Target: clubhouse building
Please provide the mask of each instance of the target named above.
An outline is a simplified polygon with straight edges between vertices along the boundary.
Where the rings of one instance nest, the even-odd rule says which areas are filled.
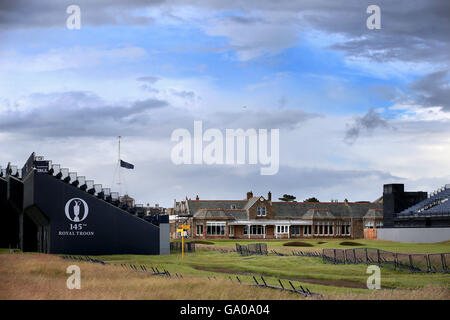
[[[177,232],[179,224],[188,224],[192,227],[187,232],[187,237],[195,239],[281,239],[304,238],[372,238],[372,234],[383,225],[383,204],[381,200],[373,202],[364,201],[358,202],[350,202],[346,200],[342,202],[287,202],[273,201],[270,191],[267,196],[253,196],[253,192],[248,192],[245,200],[200,200],[198,196],[193,200],[175,201],[173,210],[170,215],[171,233],[171,238],[179,238],[181,234]]]

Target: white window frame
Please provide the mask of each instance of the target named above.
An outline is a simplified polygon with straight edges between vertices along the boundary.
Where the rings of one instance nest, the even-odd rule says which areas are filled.
[[[211,222],[207,222],[206,225],[206,235],[211,236],[222,236],[226,235],[226,222],[213,221]],[[208,233],[208,227],[216,227],[214,228],[216,231],[218,226],[220,228],[218,229],[224,232],[215,233]],[[222,228],[223,226],[223,230]]]
[[[266,229],[264,225],[251,225],[250,228],[250,235],[265,235],[266,233]],[[261,233],[254,232],[256,228],[257,230],[259,226],[260,228],[261,226]]]
[[[202,235],[203,235],[203,223],[197,223],[196,226],[196,234],[197,236]],[[201,233],[198,233],[199,227],[201,227]]]
[[[365,228],[373,229],[375,226],[374,221],[366,221],[365,224]]]
[[[279,234],[288,234],[289,232],[289,225],[276,225],[276,233]]]
[[[228,228],[228,232],[229,236],[234,236],[234,225],[229,225]]]
[[[313,226],[311,225],[304,225],[303,228],[303,235],[306,236],[312,236],[312,232]]]

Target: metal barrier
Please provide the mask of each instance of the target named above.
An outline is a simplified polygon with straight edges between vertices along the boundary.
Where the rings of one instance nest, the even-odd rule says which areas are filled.
[[[195,243],[191,242],[185,242],[184,245],[184,252],[195,252]],[[180,242],[171,242],[170,245],[170,251],[182,251],[182,243]]]
[[[447,263],[450,253],[421,254],[417,253],[396,253],[374,248],[335,249],[324,248],[322,254],[323,263],[344,264],[374,264],[390,268],[396,270],[406,270],[412,272],[438,272],[445,273],[450,272]]]
[[[267,244],[263,243],[253,243],[246,245],[241,245],[237,243],[236,244],[236,252],[237,252],[242,255],[245,256],[256,254],[261,255],[267,255],[268,253]]]

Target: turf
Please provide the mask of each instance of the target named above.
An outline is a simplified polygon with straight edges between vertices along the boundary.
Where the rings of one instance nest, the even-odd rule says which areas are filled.
[[[153,256],[147,255],[110,255],[96,257],[112,264],[130,264],[152,266],[166,269],[172,274],[178,273],[188,277],[193,276],[205,279],[213,276],[219,279],[235,278],[236,274],[244,282],[249,284],[253,282],[252,275],[264,276],[268,284],[278,285],[278,279],[291,279],[307,287],[312,291],[322,293],[329,297],[336,297],[344,295],[368,295],[369,290],[365,288],[368,275],[366,265],[336,265],[323,263],[322,258],[291,256],[279,256],[272,254],[265,256],[241,256],[235,252],[225,253],[210,249],[227,248],[232,249],[237,241],[221,240],[212,242],[216,245],[198,245],[195,253],[185,253],[185,258],[181,259],[181,253],[173,253],[169,255]],[[442,293],[450,300],[450,275],[437,273],[433,274],[410,273],[405,271],[396,271],[386,268],[381,268],[381,286],[385,289],[407,290],[404,292],[414,292],[414,297],[434,291]],[[367,247],[377,248],[395,252],[416,252],[425,253],[450,252],[450,241],[428,244],[397,243],[388,241],[358,240],[356,241]],[[242,244],[253,242],[264,242],[268,244],[269,249],[292,251],[307,250],[319,251],[323,248],[344,248],[352,246],[341,246],[342,240],[327,239],[326,243],[319,244],[317,240],[303,240],[313,244],[313,248],[303,248],[285,247],[282,245],[293,240],[252,241],[238,240]],[[0,256],[14,256],[15,254],[2,253]],[[27,257],[34,254],[23,254]],[[7,249],[0,252],[8,252]]]
[[[436,243],[426,243],[422,244],[402,242],[396,242],[384,240],[376,240],[356,239],[355,241],[363,245],[359,247],[365,247],[376,248],[388,251],[397,252],[426,253],[435,253],[450,252],[450,240]],[[293,239],[289,240],[286,239],[282,240],[274,239],[276,240],[247,240],[243,239],[235,240],[214,240],[208,239],[209,242],[213,242],[216,246],[235,247],[235,243],[245,244],[252,243],[259,243],[263,242],[267,244],[269,249],[284,248],[283,244],[290,241],[294,241]],[[339,243],[346,242],[341,239],[328,239],[323,243],[319,243],[317,239],[301,239],[302,242],[311,243],[316,251],[320,250],[323,248],[354,248],[354,246],[342,245]]]

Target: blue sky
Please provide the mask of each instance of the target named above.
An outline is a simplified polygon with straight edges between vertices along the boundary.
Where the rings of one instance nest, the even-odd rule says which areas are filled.
[[[27,5],[21,1],[11,2],[3,9],[0,54],[0,141],[9,150],[0,156],[0,164],[24,161],[28,154],[35,151],[97,177],[106,185],[110,184],[114,163],[115,136],[124,135],[125,160],[137,163],[135,172],[129,172],[130,192],[141,202],[159,202],[169,207],[174,199],[201,194],[203,198],[241,198],[250,187],[255,192],[292,193],[302,199],[313,195],[326,202],[331,199],[374,200],[381,192],[383,183],[404,182],[408,187],[429,190],[449,181],[449,165],[442,160],[449,155],[449,60],[449,21],[435,25],[449,7],[445,1],[411,1],[407,10],[400,4],[381,1],[382,30],[367,30],[366,2],[350,1],[342,9],[330,1],[282,1],[276,6],[269,2],[213,1],[131,1],[128,7],[116,1],[80,1],[82,27],[79,31],[65,28],[65,3],[48,0]],[[240,168],[174,166],[170,161],[170,132],[178,128],[192,128],[194,120],[201,120],[220,129],[238,126],[245,128],[260,124],[281,130],[280,175],[262,179],[251,165]],[[78,145],[87,155],[86,161],[75,160],[67,154]],[[127,108],[132,116],[139,104],[147,111],[134,117],[117,115],[120,108]],[[85,113],[95,109],[115,111],[98,118],[88,118]],[[56,124],[65,113],[76,118],[62,120],[61,128]],[[218,187],[213,190],[209,184],[213,181]]]

